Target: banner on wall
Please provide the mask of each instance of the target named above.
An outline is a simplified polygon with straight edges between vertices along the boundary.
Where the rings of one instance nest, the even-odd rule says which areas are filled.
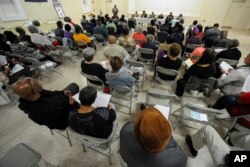
[[[57,0],[52,0],[54,8],[55,8],[57,14],[60,19],[64,18],[65,16],[63,9],[60,2]]]

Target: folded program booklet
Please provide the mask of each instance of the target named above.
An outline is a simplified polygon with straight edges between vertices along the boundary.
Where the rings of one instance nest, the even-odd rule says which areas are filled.
[[[233,67],[226,62],[224,61],[222,61],[220,65],[220,67],[223,71],[228,72],[229,72],[230,69],[235,69]]]
[[[170,107],[168,106],[159,105],[155,105],[154,108],[158,109],[166,119],[168,119],[170,112]]]

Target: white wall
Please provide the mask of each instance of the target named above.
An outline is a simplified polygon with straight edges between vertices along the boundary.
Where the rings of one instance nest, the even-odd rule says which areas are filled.
[[[204,2],[202,3],[192,5],[201,10],[200,16],[196,17],[185,17],[185,24],[187,25],[191,24],[194,19],[198,19],[201,23],[204,19],[206,21],[202,23],[204,26],[208,25],[212,25],[217,21],[220,25],[231,26],[237,29],[250,29],[250,18],[249,20],[250,12],[250,0],[246,0],[246,3],[238,2],[236,4],[230,0],[201,0]],[[41,23],[47,22],[49,20],[53,20],[57,21],[59,19],[55,11],[51,0],[46,3],[32,3],[24,2],[24,0],[20,0],[21,3],[26,13],[28,20],[32,20],[36,19],[41,21]],[[118,5],[119,11],[119,15],[124,14],[127,16],[131,15],[128,10],[129,0],[112,0],[112,2],[108,2],[105,0],[91,0],[93,3],[92,13],[99,14],[101,9],[103,14],[108,12],[111,16],[112,12],[111,11],[114,4]],[[62,7],[66,15],[70,16],[74,22],[79,24],[81,17],[83,13],[81,4],[81,0],[61,0]],[[9,27],[22,26],[25,21],[4,22],[0,20],[0,27]],[[165,14],[170,13],[167,10]],[[182,1],[188,3],[190,1]],[[175,13],[173,14],[177,15],[180,13]],[[55,27],[55,24],[52,25]]]

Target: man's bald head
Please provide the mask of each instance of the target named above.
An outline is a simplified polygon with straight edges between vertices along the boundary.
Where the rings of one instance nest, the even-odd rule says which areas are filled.
[[[115,44],[116,42],[116,37],[111,35],[110,35],[108,39],[109,44]]]
[[[33,96],[34,96],[41,93],[42,87],[38,80],[35,79],[30,77],[25,77],[27,78],[21,79],[19,80],[14,83],[12,87],[13,92],[23,98],[28,100],[32,100]]]

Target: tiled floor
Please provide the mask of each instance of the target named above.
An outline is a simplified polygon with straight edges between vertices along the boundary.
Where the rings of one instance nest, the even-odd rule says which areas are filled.
[[[56,133],[52,136],[48,128],[44,126],[40,126],[32,122],[23,112],[18,109],[17,105],[9,104],[10,105],[0,106],[0,158],[4,155],[14,146],[19,143],[26,143],[37,151],[41,153],[42,157],[41,166],[55,166],[76,167],[80,166],[89,167],[94,167],[101,166],[99,167],[109,166],[108,158],[90,150],[86,153],[83,152],[82,146],[76,134],[70,133],[72,139],[73,147],[70,147],[66,139]],[[59,90],[63,88],[68,84],[75,81],[82,89],[86,84],[86,80],[80,73],[80,60],[76,63],[76,67],[68,62],[58,67],[57,70],[61,72],[63,76],[56,74],[52,74],[50,83],[47,79],[42,79],[42,82],[45,89],[54,90]],[[141,91],[137,100],[134,100],[133,105],[132,116],[121,112],[117,111],[118,127],[117,134],[119,134],[120,129],[124,123],[134,119],[137,112],[139,111],[137,107],[139,103],[144,102],[146,91],[152,88],[152,71],[147,71],[149,76],[147,81],[144,83],[144,87]],[[190,158],[189,157],[187,167],[209,167],[213,166],[212,160],[206,147],[204,147],[199,152],[198,156],[195,158]],[[240,42],[240,48],[243,56],[241,60],[242,61],[244,56],[249,53],[250,39],[250,32],[229,30],[229,38],[237,38]],[[185,136],[190,133],[195,133],[196,130],[186,127],[180,127],[173,131],[173,135],[182,148],[189,154],[184,139]],[[119,148],[119,140],[112,144],[112,150],[113,154],[112,161],[113,162],[112,167],[120,166],[120,162],[116,152]],[[99,51],[94,59],[98,62],[105,59]],[[213,103],[218,96],[214,95],[208,99],[209,103]],[[173,110],[177,109],[180,105],[180,102],[174,101]],[[197,125],[193,123],[188,124],[199,129],[202,125]],[[171,121],[176,118],[171,117]]]

